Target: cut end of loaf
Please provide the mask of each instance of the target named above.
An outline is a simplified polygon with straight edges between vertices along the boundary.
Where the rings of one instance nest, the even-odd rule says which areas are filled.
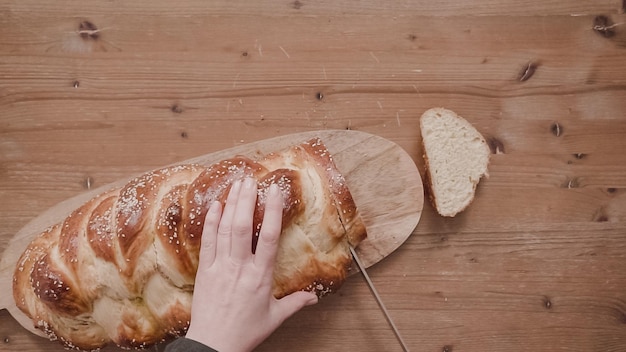
[[[452,111],[442,108],[432,108],[425,112],[420,119],[420,123],[430,200],[440,215],[450,217],[454,216],[465,209],[473,200],[477,184],[482,176],[488,176],[487,168],[491,152],[484,138],[469,122]]]

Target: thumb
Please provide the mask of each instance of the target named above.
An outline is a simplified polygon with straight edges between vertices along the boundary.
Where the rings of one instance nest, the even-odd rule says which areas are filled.
[[[297,291],[278,300],[277,303],[277,308],[281,321],[283,321],[304,307],[307,306],[316,304],[318,301],[318,297],[314,293],[302,291]]]

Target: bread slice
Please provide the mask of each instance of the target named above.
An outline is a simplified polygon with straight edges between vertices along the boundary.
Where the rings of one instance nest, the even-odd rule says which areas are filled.
[[[481,177],[488,176],[488,166],[490,154],[490,149],[482,135],[467,121],[452,111],[442,108],[432,108],[425,112],[420,119],[420,126],[424,151],[424,157],[426,169],[426,180],[429,190],[429,199],[440,215],[450,217],[454,216],[465,209],[473,200],[476,187]]]

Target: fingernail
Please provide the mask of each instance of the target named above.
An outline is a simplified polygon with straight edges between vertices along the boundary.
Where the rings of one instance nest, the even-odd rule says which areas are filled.
[[[269,194],[274,195],[272,196],[278,195],[280,190],[277,184],[274,183],[270,185],[269,190]]]
[[[221,204],[219,201],[215,201],[210,205],[209,210],[212,213],[218,213],[220,208]]]
[[[254,186],[256,185],[256,181],[252,178],[249,177],[244,180],[244,186],[246,189],[250,189]]]

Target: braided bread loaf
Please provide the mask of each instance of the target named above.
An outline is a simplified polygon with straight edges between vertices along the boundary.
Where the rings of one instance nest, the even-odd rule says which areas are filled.
[[[239,156],[205,167],[198,165],[184,165],[168,167],[141,175],[120,188],[100,194],[76,210],[62,222],[48,229],[33,240],[19,259],[14,275],[13,294],[17,306],[34,321],[35,327],[44,331],[52,339],[60,339],[69,349],[94,350],[112,342],[123,348],[143,348],[185,333],[189,324],[191,303],[204,218],[209,205],[215,200],[225,201],[229,188],[233,181],[251,176],[257,178],[259,187],[252,245],[254,251],[264,207],[264,196],[270,184],[278,183],[285,199],[283,225],[274,274],[273,293],[277,299],[298,290],[312,291],[320,296],[337,290],[345,279],[351,262],[348,244],[355,246],[366,237],[365,229],[343,178],[321,140],[314,139],[285,150],[270,154],[258,161]]]

